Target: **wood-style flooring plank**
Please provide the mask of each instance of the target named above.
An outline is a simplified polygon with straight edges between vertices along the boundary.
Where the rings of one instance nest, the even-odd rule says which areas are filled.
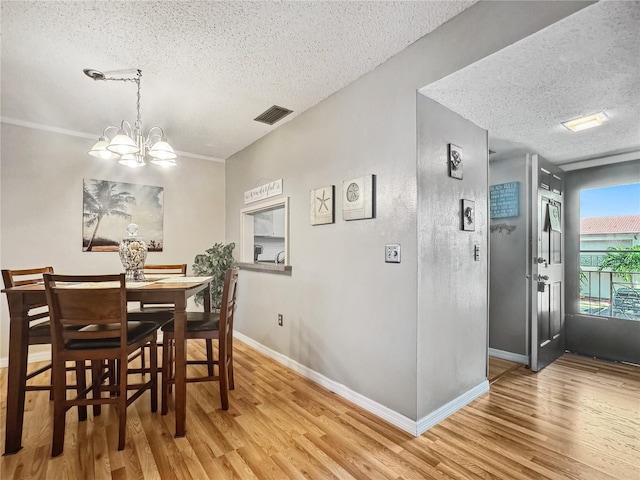
[[[101,416],[79,423],[76,409],[68,411],[64,455],[51,459],[51,403],[46,392],[27,392],[23,448],[18,454],[0,457],[0,479],[80,478],[85,479],[148,479],[285,480],[289,479],[348,480],[466,480],[473,479],[534,480],[634,480],[640,478],[640,367],[565,355],[537,374],[518,364],[490,359],[491,390],[419,437],[413,437],[237,341],[234,345],[236,390],[230,392],[230,409],[221,411],[218,387],[214,382],[187,385],[187,436],[174,439],[175,420],[170,399],[168,416],[150,412],[148,391],[128,409],[126,450],[117,452],[117,408],[103,407]],[[4,440],[6,397],[6,368],[0,370],[0,434]],[[203,360],[205,353],[203,346],[189,343],[189,356]],[[46,375],[33,380],[43,385],[49,381]]]

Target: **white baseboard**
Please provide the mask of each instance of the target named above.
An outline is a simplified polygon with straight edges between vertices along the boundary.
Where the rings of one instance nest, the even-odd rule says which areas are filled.
[[[347,400],[357,405],[402,430],[414,436],[419,436],[427,430],[457,411],[485,392],[489,391],[489,382],[485,380],[483,382],[417,422],[382,405],[356,392],[341,384],[336,382],[313,370],[261,344],[237,331],[234,331],[234,337],[268,357],[285,366]]]
[[[499,358],[504,360],[511,361],[524,364],[525,365],[529,365],[529,357],[525,355],[509,352],[492,348],[489,348],[488,352],[489,356]]]
[[[489,391],[489,383],[487,379],[428,415],[419,420],[416,425],[416,436],[418,436],[439,423],[474,400],[481,395]]]
[[[36,352],[29,354],[28,359],[28,363],[35,363],[45,361],[51,361],[51,354],[50,349],[46,351]],[[0,360],[0,368],[8,367],[8,357],[2,357]]]
[[[244,343],[281,364],[373,414],[411,435],[418,436],[448,417],[481,395],[489,391],[489,381],[484,381],[428,415],[417,422],[384,406],[313,370],[261,344],[237,331],[233,335]],[[28,363],[50,360],[51,356],[49,351],[30,353]],[[520,359],[513,360],[514,353],[496,351],[512,356],[504,359],[525,363]],[[0,367],[8,367],[8,361],[6,356],[0,359]],[[489,355],[504,358],[499,355],[494,355],[490,348]],[[525,358],[528,364],[528,358],[523,356],[517,356]]]

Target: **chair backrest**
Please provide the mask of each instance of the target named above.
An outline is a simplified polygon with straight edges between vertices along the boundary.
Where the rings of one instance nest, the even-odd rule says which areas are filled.
[[[231,353],[233,329],[233,322],[236,302],[238,273],[238,268],[231,268],[226,271],[221,303],[219,329],[219,351],[220,359],[226,358]]]
[[[145,264],[142,271],[146,274],[155,275],[155,274],[162,275],[186,275],[187,268],[187,264],[161,264],[153,265]]]
[[[33,285],[43,282],[43,273],[53,273],[53,268],[49,266],[48,267],[44,267],[29,269],[13,270],[5,269],[1,270],[5,288],[10,288],[23,285]]]
[[[102,340],[120,338],[120,345],[127,345],[127,313],[125,273],[112,275],[66,275],[44,274],[45,289],[52,325],[52,344],[54,353],[60,353],[72,340]]]
[[[145,275],[164,276],[185,276],[187,271],[187,264],[160,264],[150,265],[148,264],[143,267],[143,271]],[[144,310],[145,306],[166,306],[171,307],[172,305],[161,302],[140,302],[140,308]]]
[[[49,266],[30,269],[2,269],[2,275],[5,289],[22,286],[36,285],[43,282],[43,274],[48,273],[53,273],[53,268]],[[27,302],[27,310],[35,308],[48,306],[46,301],[36,301],[28,297],[24,297]],[[28,316],[29,322],[38,320],[49,316],[47,311],[43,311],[32,314],[28,311]],[[21,314],[21,312],[12,312],[14,302],[8,301],[11,316]]]

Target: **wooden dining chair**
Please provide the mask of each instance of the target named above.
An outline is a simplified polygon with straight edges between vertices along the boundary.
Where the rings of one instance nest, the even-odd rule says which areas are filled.
[[[156,275],[160,276],[179,275],[186,276],[187,264],[145,264],[143,268],[145,275]]]
[[[49,314],[46,303],[33,303],[28,305],[26,313],[29,324],[29,332],[28,345],[42,345],[51,344],[51,340]],[[14,270],[2,269],[2,275],[5,289],[25,285],[35,285],[43,281],[43,273],[53,273],[53,268],[49,266],[39,268]],[[51,368],[51,363],[48,364],[26,375],[25,382],[47,371]],[[52,392],[51,382],[47,385],[26,385],[25,391],[42,390],[48,390]],[[21,312],[14,312],[15,307],[9,299],[8,304],[11,317],[12,316]]]
[[[140,302],[139,308],[129,310],[129,320],[151,322],[155,322],[159,328],[173,319],[174,313],[174,306],[169,304],[146,302]],[[144,266],[143,271],[148,280],[152,280],[154,276],[158,277],[185,276],[187,271],[187,264],[148,264]],[[146,358],[144,347],[139,353],[142,369],[146,368]]]
[[[29,324],[28,337],[28,345],[48,345],[52,343],[48,308],[46,302],[32,302],[22,308],[27,310],[23,312],[16,311],[19,307],[9,298],[8,305],[10,316],[25,315]],[[2,276],[5,289],[20,286],[36,285],[43,282],[43,273],[54,273],[52,266],[27,269],[2,269]],[[28,381],[50,370],[52,366],[50,362],[44,366],[28,373],[25,378],[20,381],[24,383],[24,391],[36,391],[49,390],[51,400],[53,399],[52,376],[47,385],[39,385],[27,384]],[[81,408],[79,414],[81,420],[86,420],[86,408]],[[69,385],[68,389],[75,389],[76,385]],[[9,349],[18,347],[10,345]],[[81,364],[75,367],[80,368]]]
[[[45,273],[44,278],[46,294],[52,326],[52,360],[54,372],[54,415],[52,457],[61,454],[64,447],[65,421],[66,411],[75,406],[94,406],[94,414],[100,414],[95,408],[103,404],[117,405],[119,417],[119,431],[118,450],[123,450],[125,443],[126,421],[126,408],[146,391],[150,391],[152,412],[157,411],[157,349],[156,344],[157,324],[153,322],[143,322],[127,321],[127,308],[125,274],[109,275],[59,275]],[[78,392],[76,398],[67,398],[64,366],[66,361],[91,362],[93,375],[91,385]],[[129,384],[129,356],[146,345],[150,345],[150,381]],[[78,384],[84,384],[84,370],[78,380]],[[116,376],[109,371],[115,365],[118,370]],[[112,380],[108,385],[104,383],[106,378]],[[135,392],[129,397],[128,390]]]
[[[160,326],[169,321],[173,318],[174,306],[170,304],[146,302],[140,302],[139,308],[129,310],[129,317],[133,319],[145,321],[155,321]],[[154,275],[159,277],[186,276],[187,264],[168,264],[166,265],[145,265],[143,269],[145,275],[152,279]]]
[[[207,360],[187,360],[187,365],[207,365],[207,376],[191,377],[187,376],[186,383],[194,382],[215,381],[219,382],[221,405],[223,410],[229,409],[228,390],[234,390],[233,355],[233,324],[236,300],[238,273],[237,267],[226,270],[220,313],[204,312],[187,312],[186,333],[186,340],[203,339],[207,342]],[[172,321],[162,327],[164,339],[163,344],[162,367],[162,415],[166,414],[168,410],[168,402],[169,388],[175,381],[173,364],[174,334],[174,322]],[[217,360],[214,355],[212,340],[217,340],[218,352]],[[219,372],[215,375],[214,366]]]

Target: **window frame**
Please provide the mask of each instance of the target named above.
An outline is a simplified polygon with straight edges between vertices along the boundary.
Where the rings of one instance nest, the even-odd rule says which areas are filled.
[[[244,269],[265,271],[284,272],[291,271],[290,255],[289,248],[289,197],[280,197],[254,203],[240,210],[240,235],[241,239],[240,252],[239,267]],[[280,207],[284,207],[284,252],[285,258],[283,264],[271,264],[256,262],[254,260],[254,215],[261,212],[276,209]]]

